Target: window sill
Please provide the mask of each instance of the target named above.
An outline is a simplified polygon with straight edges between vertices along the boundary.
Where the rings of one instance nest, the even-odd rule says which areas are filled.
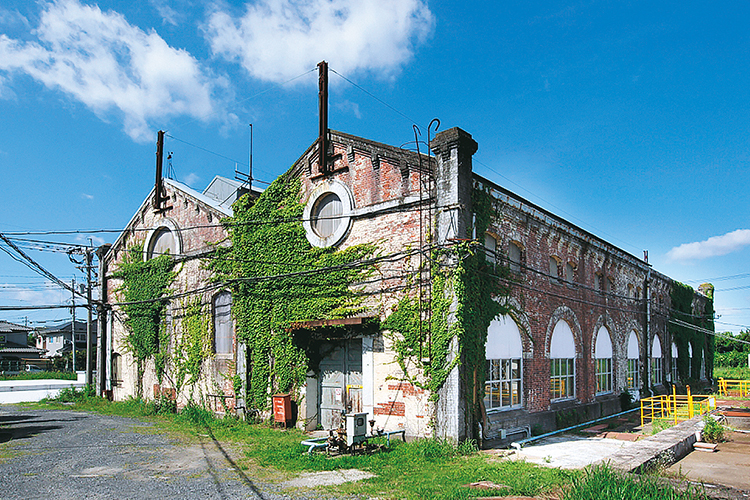
[[[488,414],[500,413],[507,412],[520,409],[523,409],[523,404],[519,404],[519,405],[510,406],[506,407],[497,407],[485,410],[485,413]]]

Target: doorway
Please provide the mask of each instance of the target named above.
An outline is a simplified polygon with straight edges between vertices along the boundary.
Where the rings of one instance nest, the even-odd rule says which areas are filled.
[[[348,339],[334,343],[325,341],[320,348],[321,354],[325,353],[320,361],[319,392],[319,424],[325,429],[337,429],[341,423],[343,413],[362,412],[362,338]]]

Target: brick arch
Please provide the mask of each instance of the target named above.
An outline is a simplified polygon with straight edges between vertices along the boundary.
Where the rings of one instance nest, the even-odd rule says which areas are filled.
[[[552,314],[547,328],[545,342],[545,355],[549,359],[552,334],[555,326],[560,320],[566,321],[572,332],[574,337],[576,351],[576,359],[582,358],[583,354],[582,329],[578,320],[574,312],[568,307],[564,305],[558,307]]]

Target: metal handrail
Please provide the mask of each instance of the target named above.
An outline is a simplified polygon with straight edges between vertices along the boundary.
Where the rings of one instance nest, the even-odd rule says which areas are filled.
[[[750,380],[732,379],[719,378],[719,395],[726,397],[730,396],[743,398],[750,397]]]
[[[687,386],[687,395],[676,395],[676,386],[673,385],[673,390],[672,394],[654,396],[641,399],[640,405],[641,415],[641,426],[648,422],[652,422],[657,419],[664,420],[671,420],[675,425],[679,422],[691,419],[696,415],[701,415],[707,413],[716,408],[716,402],[715,397],[708,395],[692,395],[689,386]]]

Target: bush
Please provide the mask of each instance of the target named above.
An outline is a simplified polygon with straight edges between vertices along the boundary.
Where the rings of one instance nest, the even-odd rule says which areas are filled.
[[[705,414],[703,418],[704,426],[702,433],[702,437],[703,441],[711,443],[716,443],[725,441],[725,434],[724,427],[715,419],[709,414]]]
[[[633,397],[631,393],[627,390],[623,390],[619,395],[619,399],[621,408],[621,411],[627,411],[633,407]]]
[[[51,398],[46,398],[46,401],[50,401],[62,403],[74,403],[83,402],[96,397],[95,391],[93,385],[88,385],[79,390],[74,387],[65,388],[61,390],[57,397]]]

